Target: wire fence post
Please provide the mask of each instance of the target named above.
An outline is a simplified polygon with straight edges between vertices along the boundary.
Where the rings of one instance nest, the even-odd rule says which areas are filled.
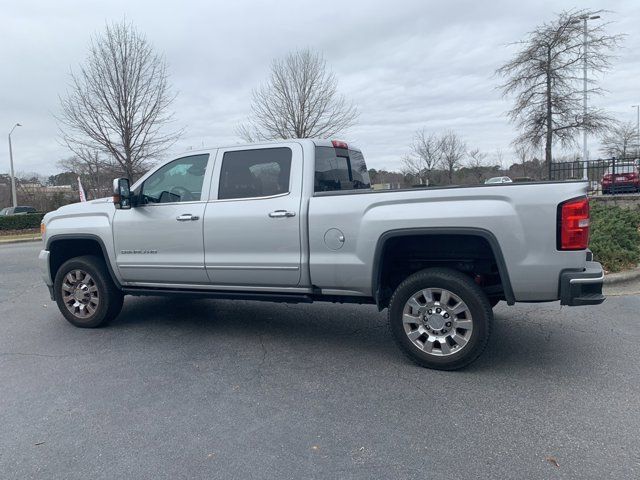
[[[612,177],[612,184],[611,193],[614,194],[616,193],[616,176],[617,171],[616,166],[616,158],[614,155],[612,158],[612,166],[611,171]]]

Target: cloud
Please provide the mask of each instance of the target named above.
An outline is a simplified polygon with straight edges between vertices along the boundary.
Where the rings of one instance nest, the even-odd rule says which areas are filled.
[[[316,2],[284,1],[187,2],[164,4],[152,0],[99,2],[60,0],[13,2],[4,6],[0,14],[3,29],[0,33],[0,126],[8,130],[18,121],[25,125],[12,135],[17,171],[50,174],[57,171],[56,162],[69,154],[57,141],[57,129],[53,114],[58,113],[58,96],[65,91],[69,70],[83,62],[90,37],[103,29],[105,21],[131,20],[169,62],[172,85],[179,94],[174,105],[176,127],[185,127],[185,136],[166,153],[168,157],[194,146],[238,143],[234,128],[249,114],[251,90],[265,79],[271,61],[295,48],[309,47],[322,51],[339,81],[339,90],[359,106],[360,120],[345,136],[362,147],[372,167],[399,168],[399,159],[407,151],[414,131],[423,127],[434,130],[455,129],[468,143],[492,154],[500,147],[508,161],[515,132],[503,114],[511,104],[501,96],[492,73],[514,50],[508,45],[561,10],[575,7],[571,2],[514,2],[503,0],[489,3],[473,1],[328,1],[319,6]],[[631,104],[638,103],[637,80],[640,70],[640,40],[633,21],[640,17],[640,5],[632,0],[609,2],[613,30],[631,33],[612,71],[601,80],[609,94],[591,101],[625,120],[635,120]],[[6,134],[0,137],[0,172],[8,170]],[[597,139],[590,139],[593,152],[597,147]],[[586,2],[585,6],[599,7],[596,2]]]

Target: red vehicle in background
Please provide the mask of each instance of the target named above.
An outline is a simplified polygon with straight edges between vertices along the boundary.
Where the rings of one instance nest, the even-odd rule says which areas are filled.
[[[602,193],[605,194],[625,192],[640,192],[640,171],[637,163],[633,162],[615,163],[615,167],[609,167],[603,177],[601,183]]]

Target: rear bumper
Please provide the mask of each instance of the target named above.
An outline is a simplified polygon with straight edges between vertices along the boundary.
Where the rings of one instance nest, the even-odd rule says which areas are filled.
[[[616,183],[610,182],[602,182],[601,187],[603,191],[628,192],[626,191],[632,192],[636,191],[640,188],[640,184],[635,182],[621,181],[614,182]]]
[[[601,304],[606,298],[602,293],[602,289],[604,277],[604,272],[600,263],[592,261],[587,261],[584,271],[563,271],[560,276],[560,299],[561,305],[573,306]]]

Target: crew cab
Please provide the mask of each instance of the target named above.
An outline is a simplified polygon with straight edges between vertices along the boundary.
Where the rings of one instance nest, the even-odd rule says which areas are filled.
[[[45,283],[64,317],[77,327],[98,327],[119,315],[125,295],[184,295],[283,302],[349,302],[374,304],[387,311],[391,333],[404,354],[422,366],[441,369],[459,369],[476,359],[487,345],[493,319],[492,307],[502,300],[507,303],[560,301],[564,306],[602,304],[603,270],[588,251],[589,207],[586,182],[534,183],[416,188],[401,190],[372,190],[362,151],[342,141],[300,139],[193,151],[159,165],[130,186],[127,178],[114,180],[114,196],[65,206],[44,216],[42,227],[44,247],[39,256]]]

